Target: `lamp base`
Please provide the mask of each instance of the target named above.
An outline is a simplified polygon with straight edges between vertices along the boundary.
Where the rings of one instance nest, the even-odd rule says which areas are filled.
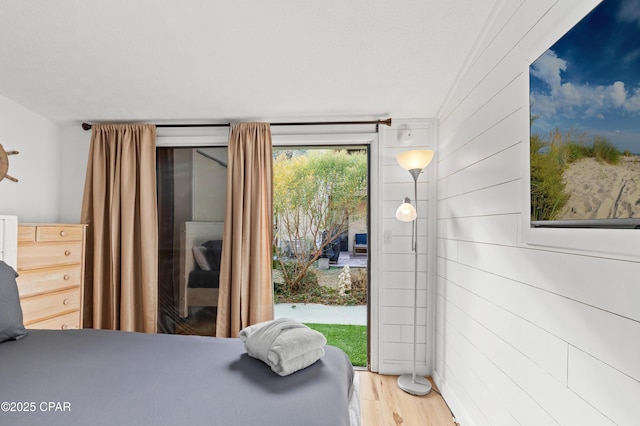
[[[422,377],[416,376],[415,381],[413,379],[413,375],[409,374],[398,376],[398,386],[404,391],[410,394],[420,396],[428,394],[432,388],[431,382],[426,379]]]

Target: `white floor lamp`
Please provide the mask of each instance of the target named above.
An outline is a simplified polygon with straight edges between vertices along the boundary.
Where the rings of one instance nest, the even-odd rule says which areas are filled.
[[[410,150],[398,154],[396,158],[401,167],[409,171],[414,180],[414,198],[415,208],[411,203],[409,198],[405,197],[402,205],[397,208],[396,215],[397,219],[404,222],[413,222],[412,227],[412,249],[414,253],[414,292],[413,315],[413,370],[412,375],[407,374],[399,376],[398,381],[398,386],[404,391],[410,394],[417,395],[426,395],[431,391],[432,387],[430,382],[423,377],[416,377],[416,355],[417,321],[417,291],[418,269],[418,232],[417,225],[418,221],[417,208],[417,181],[424,168],[432,161],[435,152],[431,150]]]

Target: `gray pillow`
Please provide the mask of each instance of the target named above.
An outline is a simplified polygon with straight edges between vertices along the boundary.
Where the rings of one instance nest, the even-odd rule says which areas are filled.
[[[210,271],[211,269],[210,265],[209,265],[206,253],[207,249],[201,246],[193,246],[192,250],[193,252],[194,258],[199,268],[206,271]]]
[[[209,240],[201,245],[206,248],[207,258],[211,270],[219,271],[220,269],[221,258],[222,246],[222,240]]]
[[[0,260],[0,343],[9,340],[17,340],[27,335],[23,322],[23,317],[16,280],[17,274],[14,269],[4,262]]]

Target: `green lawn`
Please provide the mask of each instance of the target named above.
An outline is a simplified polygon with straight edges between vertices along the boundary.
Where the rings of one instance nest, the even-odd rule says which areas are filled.
[[[357,366],[366,367],[367,363],[367,327],[359,325],[325,324],[304,323],[309,327],[322,333],[327,338],[327,344],[340,348],[348,355],[352,365]]]

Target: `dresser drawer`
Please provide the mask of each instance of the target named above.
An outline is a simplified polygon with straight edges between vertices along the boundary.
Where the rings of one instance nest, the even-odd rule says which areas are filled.
[[[35,242],[36,228],[35,226],[31,226],[19,225],[18,228],[18,242]]]
[[[31,329],[49,329],[56,330],[79,329],[79,311],[75,311],[69,313],[51,318],[46,320],[35,322],[25,327]]]
[[[82,242],[60,242],[58,243],[35,244],[25,243],[18,245],[18,270],[30,269],[60,265],[79,264],[82,259]]]
[[[21,299],[24,324],[29,325],[42,320],[64,313],[68,313],[75,310],[76,311],[80,309],[80,288],[55,292]]]
[[[75,241],[82,241],[84,230],[84,226],[80,225],[18,225],[18,242],[52,242]]]
[[[71,287],[77,287],[81,285],[81,268],[77,265],[71,265],[67,266],[26,270],[22,270],[17,280],[20,297],[25,297],[48,292],[57,291]]]
[[[35,237],[37,242],[51,242],[74,241],[82,241],[83,228],[79,226],[71,227],[73,226],[44,226],[40,225],[36,227],[36,235]]]

